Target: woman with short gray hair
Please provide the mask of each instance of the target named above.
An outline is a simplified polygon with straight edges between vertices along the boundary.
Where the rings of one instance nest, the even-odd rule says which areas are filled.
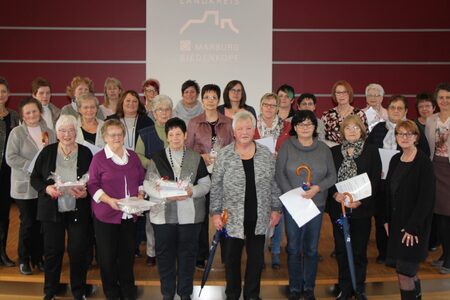
[[[365,112],[371,108],[375,110],[376,114],[374,118],[368,120],[368,126],[369,131],[378,123],[384,121],[388,119],[388,113],[386,109],[382,105],[383,98],[385,93],[383,87],[379,84],[375,83],[371,83],[366,87],[365,92],[366,99],[367,105],[363,110]]]

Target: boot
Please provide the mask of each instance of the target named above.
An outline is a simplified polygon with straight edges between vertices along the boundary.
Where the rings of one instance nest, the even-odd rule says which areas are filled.
[[[2,223],[0,226],[0,265],[3,265],[7,267],[14,267],[15,263],[8,258],[6,251],[6,246],[8,230],[9,224]]]
[[[421,282],[418,278],[415,282],[414,280],[415,287],[416,297],[416,299],[420,300],[422,299],[421,288]]]
[[[416,289],[412,290],[400,290],[401,296],[401,300],[415,300],[416,298]]]

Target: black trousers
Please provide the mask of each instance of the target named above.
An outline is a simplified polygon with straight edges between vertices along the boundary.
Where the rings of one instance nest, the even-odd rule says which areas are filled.
[[[96,247],[98,263],[103,287],[103,291],[107,299],[136,299],[136,289],[133,270],[134,264],[135,232],[135,223],[133,219],[122,220],[120,224],[103,223],[94,217],[94,226],[96,241]]]
[[[61,269],[65,247],[65,234],[67,230],[67,249],[69,257],[70,273],[70,281],[71,289],[74,299],[81,299],[85,293],[87,268],[87,256],[88,244],[86,240],[89,230],[90,222],[73,222],[72,212],[62,213],[62,222],[49,222],[43,221],[42,225],[44,240],[45,274],[44,293],[48,296],[55,296],[59,288]]]
[[[443,250],[441,258],[443,261],[443,266],[447,268],[450,268],[450,233],[449,235],[450,229],[450,216],[438,215],[434,215],[437,216],[439,232],[439,236],[442,243],[442,250]]]
[[[210,194],[208,193],[205,197],[206,201],[205,202],[205,217],[202,223],[201,222],[201,227],[199,235],[198,251],[197,258],[198,261],[203,261],[207,259],[209,255],[209,249],[210,245],[209,240],[209,212]]]
[[[354,291],[360,293],[365,292],[365,284],[368,260],[367,259],[367,247],[370,235],[371,227],[371,217],[366,218],[358,218],[350,219],[350,232],[353,255],[354,260],[355,272],[357,291]],[[343,230],[336,222],[336,220],[333,220],[333,233],[335,241],[336,256],[338,264],[338,274],[339,286],[344,295],[351,297],[353,291],[345,243]]]
[[[376,236],[376,242],[378,253],[379,258],[384,259],[386,259],[387,247],[387,239],[388,239],[384,225],[383,218],[379,217],[380,216],[375,216]]]
[[[20,211],[20,221],[19,238],[18,249],[19,263],[30,263],[28,262],[36,263],[42,260],[43,250],[43,237],[41,231],[41,223],[36,220],[37,212],[37,199],[22,200],[20,199],[14,199]]]
[[[160,278],[162,295],[166,297],[173,297],[176,293],[181,296],[191,295],[193,291],[193,283],[198,247],[198,238],[201,226],[201,223],[195,224],[152,224],[155,236],[155,247],[157,263]]]
[[[244,245],[246,246],[247,260],[245,272],[244,291],[244,298],[259,297],[260,291],[260,282],[264,261],[264,251],[265,235],[254,235],[256,222],[244,223],[244,228],[245,240],[237,238],[227,238],[225,267],[226,275],[226,297],[232,299],[239,299],[241,292],[241,264],[242,252]]]

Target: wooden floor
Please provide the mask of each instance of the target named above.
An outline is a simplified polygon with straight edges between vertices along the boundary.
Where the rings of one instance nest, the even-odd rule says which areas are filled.
[[[327,297],[326,288],[337,281],[337,263],[330,255],[333,248],[333,239],[328,216],[324,216],[319,251],[323,258],[319,265],[316,283],[323,297]],[[389,298],[389,294],[383,294],[389,299],[398,299],[398,289],[396,283],[397,278],[393,269],[374,263],[377,255],[373,229],[372,231],[368,253],[369,265],[367,273],[368,290],[373,296],[377,295],[377,288],[381,290],[387,286],[394,287],[387,290],[395,297]],[[264,271],[262,277],[263,295],[265,299],[284,299],[276,296],[268,297],[272,294],[283,295],[288,282],[287,259],[284,249],[286,244],[285,238],[282,243],[283,250],[281,254],[282,264],[280,270],[272,270],[271,265],[270,253],[266,253],[266,261],[267,267]],[[421,279],[439,287],[431,288],[430,293],[434,293],[433,299],[450,299],[450,275],[441,275],[436,268],[431,267],[430,262],[440,256],[440,250],[430,253],[426,262],[422,264],[419,273]],[[144,296],[140,299],[159,299],[159,278],[156,267],[149,267],[145,265],[145,255],[144,244],[140,249],[144,256],[135,260],[135,273],[136,283],[144,292],[153,291],[157,297]],[[10,286],[7,282],[19,284],[24,284],[32,290],[34,286],[38,286],[37,290],[42,291],[43,274],[38,272],[28,276],[19,274],[17,267],[9,268],[0,266],[0,299],[7,299],[4,292]],[[220,261],[219,249],[209,277],[206,290],[217,291],[222,291],[225,284],[224,269]],[[11,210],[11,220],[7,251],[10,258],[17,262],[18,214],[17,208],[13,206]],[[97,285],[101,284],[98,268],[94,267],[88,272],[88,282]],[[65,283],[69,283],[69,277],[67,257],[65,257],[61,281]],[[195,276],[195,285],[199,285],[201,280],[202,272],[197,270]],[[214,299],[210,296],[202,295],[202,299]],[[36,296],[42,294],[38,292]]]

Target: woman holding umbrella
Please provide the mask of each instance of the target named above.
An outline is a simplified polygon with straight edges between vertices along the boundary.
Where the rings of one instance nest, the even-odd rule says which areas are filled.
[[[372,190],[372,195],[375,195],[379,185],[381,176],[381,161],[377,147],[365,142],[366,134],[366,128],[360,118],[354,114],[345,118],[340,128],[342,138],[342,144],[336,146],[331,149],[338,178],[338,183],[360,174],[366,173],[371,180]],[[354,258],[354,265],[356,276],[356,299],[367,299],[365,292],[365,284],[367,265],[367,246],[369,239],[371,228],[371,218],[375,209],[375,198],[371,196],[356,202],[352,203],[348,205],[347,214],[351,215],[351,226],[350,235],[352,239],[352,250]],[[339,271],[339,281],[340,295],[336,298],[341,299],[350,299],[352,296],[352,284],[350,277],[349,263],[347,257],[343,231],[338,221],[341,216],[341,203],[346,199],[344,195],[338,192],[335,186],[329,188],[329,197],[327,203],[327,210],[332,220],[335,243],[336,255]]]
[[[279,212],[282,204],[278,198],[279,190],[274,179],[275,172],[273,156],[267,148],[254,142],[253,138],[256,126],[256,120],[250,112],[240,111],[235,114],[232,123],[235,141],[222,149],[215,164],[212,176],[212,182],[210,210],[215,228],[220,231],[224,226],[221,215],[224,209],[228,209],[228,222],[226,227],[229,237],[227,241],[225,266],[226,276],[226,292],[227,299],[236,300],[240,298],[241,290],[241,259],[243,246],[246,245],[247,257],[244,288],[244,299],[259,299],[261,273],[263,268],[265,235],[268,226],[275,226],[279,220]]]
[[[420,281],[417,276],[420,263],[426,258],[435,198],[435,178],[432,164],[427,154],[416,147],[419,139],[419,129],[413,121],[408,120],[397,123],[395,130],[396,141],[403,151],[394,156],[391,160],[386,181],[387,198],[388,202],[385,227],[389,237],[387,251],[387,257],[395,262],[401,295],[401,299],[421,299]]]

